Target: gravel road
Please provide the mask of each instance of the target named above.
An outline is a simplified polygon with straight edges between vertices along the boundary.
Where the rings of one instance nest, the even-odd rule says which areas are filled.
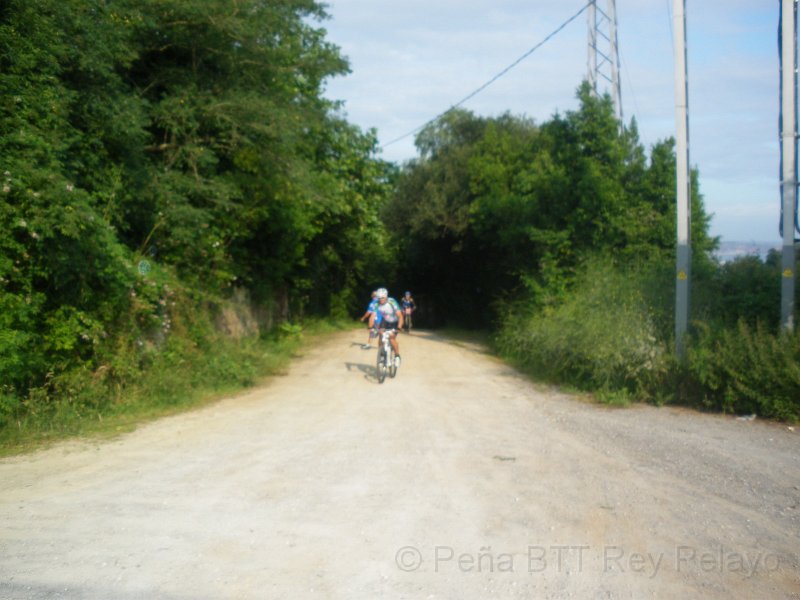
[[[114,440],[68,442],[37,453],[0,460],[0,599],[376,599],[615,599],[672,598],[800,600],[800,433],[784,425],[668,408],[608,409],[528,381],[479,347],[423,332],[400,338],[404,361],[397,377],[379,385],[374,378],[374,352],[360,349],[363,331],[330,335],[267,385],[189,413],[160,420]]]

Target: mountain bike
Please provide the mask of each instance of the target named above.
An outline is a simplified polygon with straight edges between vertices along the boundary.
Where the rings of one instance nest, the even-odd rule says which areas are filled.
[[[385,329],[380,331],[380,342],[378,346],[377,363],[377,374],[378,382],[382,384],[388,372],[390,377],[394,378],[397,371],[397,367],[395,363],[395,354],[390,341],[391,334],[395,330],[389,329]]]
[[[410,333],[413,325],[412,322],[412,315],[413,309],[410,307],[406,307],[404,310],[404,322],[403,327],[406,333]]]

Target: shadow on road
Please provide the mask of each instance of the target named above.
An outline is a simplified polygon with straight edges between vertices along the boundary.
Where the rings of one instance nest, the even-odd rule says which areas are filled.
[[[377,382],[377,368],[373,365],[369,365],[361,363],[346,362],[345,365],[349,373],[350,372],[355,370],[364,374],[364,378],[368,381],[373,382]]]

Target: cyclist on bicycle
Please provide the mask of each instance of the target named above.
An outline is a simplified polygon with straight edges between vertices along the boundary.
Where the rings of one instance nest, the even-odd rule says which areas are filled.
[[[401,301],[401,305],[403,309],[404,315],[410,316],[413,311],[416,310],[416,305],[410,291],[406,291],[404,296]]]
[[[399,305],[396,300],[388,296],[388,292],[384,287],[376,291],[379,302],[374,313],[370,317],[370,327],[374,326],[391,332],[390,338],[390,342],[395,353],[395,365],[399,366],[401,362],[399,349],[399,345],[396,338],[398,329],[402,328],[403,322],[403,314]]]
[[[401,301],[400,299],[400,304],[403,308],[403,314],[405,318],[404,324],[406,333],[411,333],[411,313],[417,309],[417,304],[411,296],[411,292],[406,292]]]
[[[364,314],[359,320],[363,322],[366,321],[368,330],[368,341],[360,347],[363,349],[369,349],[371,346],[371,341],[375,334],[372,326],[370,323],[370,316],[374,314],[378,304],[378,293],[376,289],[371,295],[371,299]]]

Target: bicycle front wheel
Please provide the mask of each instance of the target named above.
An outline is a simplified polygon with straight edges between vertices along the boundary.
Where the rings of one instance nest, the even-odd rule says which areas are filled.
[[[388,356],[389,362],[388,369],[390,377],[393,378],[395,377],[397,371],[397,367],[395,361],[395,353],[393,348],[390,348]]]
[[[382,344],[378,346],[377,362],[376,366],[377,370],[377,378],[379,383],[382,384],[386,377],[386,355],[385,350]]]

